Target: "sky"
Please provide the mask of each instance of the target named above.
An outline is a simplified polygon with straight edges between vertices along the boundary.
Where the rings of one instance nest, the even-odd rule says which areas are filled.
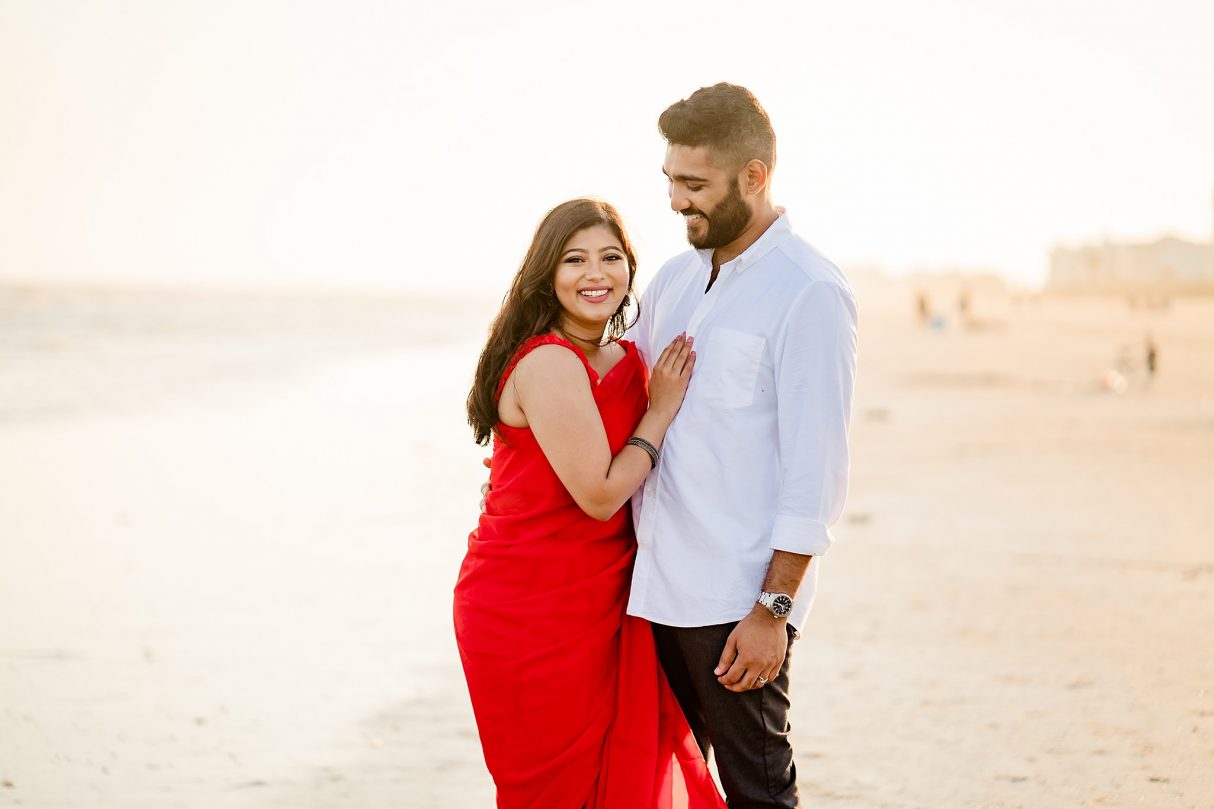
[[[1144,240],[1167,234],[1209,242],[1214,219],[1214,4],[1200,0],[969,0],[671,4],[542,2],[305,2],[0,0],[0,280],[377,289],[429,292],[504,292],[541,215],[560,201],[585,194],[606,198],[619,206],[637,242],[641,280],[686,246],[680,221],[668,208],[657,115],[701,86],[724,80],[749,86],[770,113],[779,143],[772,193],[798,232],[844,268],[990,270],[1029,286],[1045,280],[1050,247],[1113,238]]]

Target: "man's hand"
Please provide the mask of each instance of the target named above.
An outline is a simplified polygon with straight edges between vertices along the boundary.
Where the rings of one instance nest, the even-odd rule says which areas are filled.
[[[742,619],[730,634],[714,673],[721,684],[729,690],[739,693],[761,687],[775,678],[783,665],[788,646],[786,620],[774,617],[764,606],[756,605],[752,612]]]
[[[489,481],[487,481],[481,485],[480,490],[482,496],[479,504],[479,508],[481,513],[485,512],[487,496],[491,488]],[[482,461],[483,465],[488,469],[491,469],[492,463],[491,457],[485,457]]]

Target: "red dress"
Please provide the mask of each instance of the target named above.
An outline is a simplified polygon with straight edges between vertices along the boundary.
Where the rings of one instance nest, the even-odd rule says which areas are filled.
[[[471,533],[455,591],[454,610],[455,631],[487,765],[498,788],[498,809],[723,809],[724,805],[658,663],[648,622],[625,614],[636,544],[627,505],[606,521],[596,521],[580,509],[554,472],[529,429],[498,424],[502,437],[494,440],[490,480],[492,487],[477,529]],[[646,371],[634,345],[621,341],[627,354],[601,380],[578,349],[558,336],[540,335],[525,342],[502,377],[498,392],[520,358],[539,345],[556,344],[572,349],[584,362],[613,455],[621,450],[647,408]]]

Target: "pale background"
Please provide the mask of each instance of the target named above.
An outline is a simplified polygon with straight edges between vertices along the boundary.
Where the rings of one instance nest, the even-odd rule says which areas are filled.
[[[773,118],[781,145],[775,192],[807,236],[836,260],[899,272],[921,267],[990,268],[1028,285],[1044,280],[1047,251],[1054,242],[1174,234],[1208,241],[1214,188],[1213,5],[1202,1],[942,0],[935,2],[664,3],[140,2],[1,1],[0,21],[0,277],[458,289],[484,285],[496,295],[541,213],[564,198],[591,193],[618,203],[636,232],[648,272],[681,246],[679,229],[666,211],[656,115],[700,85],[728,79],[755,90]]]

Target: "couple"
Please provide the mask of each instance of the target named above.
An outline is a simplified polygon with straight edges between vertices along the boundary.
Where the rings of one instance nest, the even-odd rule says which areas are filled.
[[[671,207],[684,216],[691,250],[669,261],[650,284],[634,325],[624,323],[637,264],[616,209],[585,198],[560,204],[542,220],[481,355],[467,408],[478,443],[494,438],[489,492],[455,588],[455,630],[485,756],[502,808],[711,809],[725,806],[704,763],[711,750],[732,808],[800,806],[789,734],[789,652],[814,598],[819,557],[833,543],[828,529],[843,509],[848,469],[847,435],[855,370],[856,306],[841,272],[791,231],[787,216],[770,201],[770,175],[775,162],[775,138],[767,114],[747,89],[724,83],[701,89],[660,115]]]

